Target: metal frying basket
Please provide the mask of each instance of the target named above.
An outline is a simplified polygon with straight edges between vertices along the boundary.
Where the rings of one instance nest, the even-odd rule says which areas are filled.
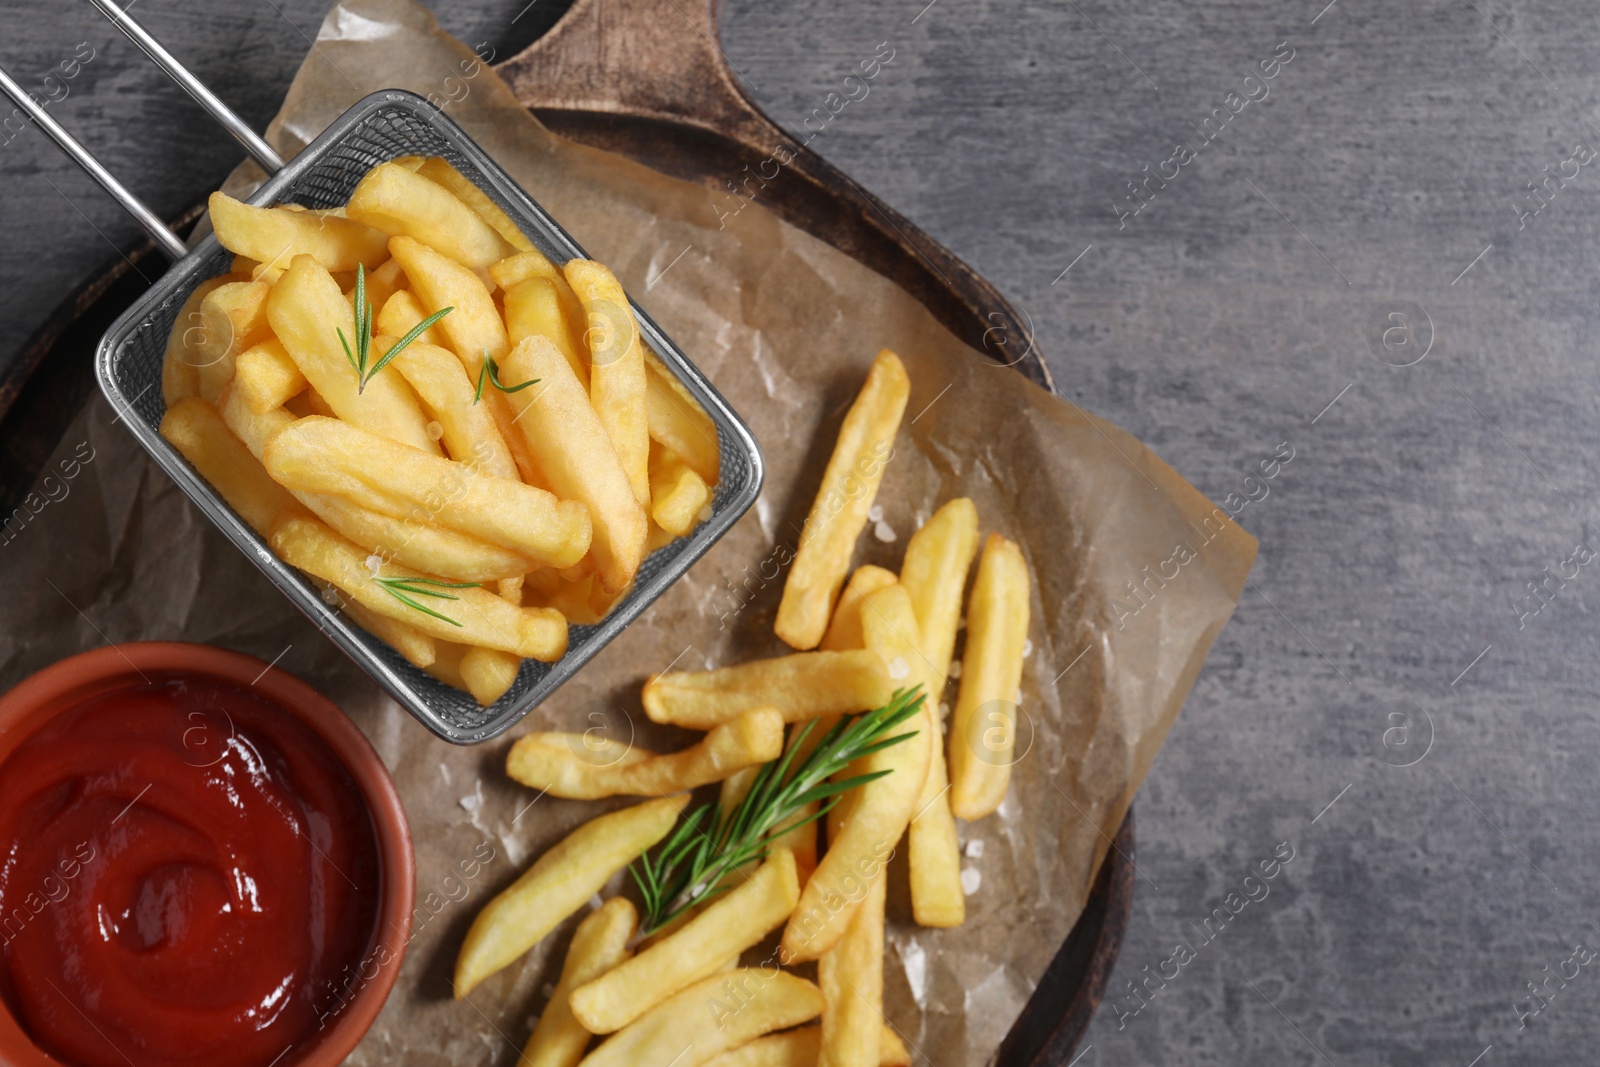
[[[304,576],[284,563],[157,431],[165,409],[160,382],[167,337],[188,295],[205,280],[230,272],[232,255],[209,236],[191,251],[0,69],[0,86],[57,144],[131,213],[176,264],[113,325],[96,350],[96,372],[102,391],[141,444],[202,512],[317,626],[410,713],[440,737],[460,745],[487,740],[506,730],[580,669],[696,562],[755,502],[764,476],[763,456],[750,430],[668,336],[630,299],[642,339],[706,411],[718,433],[721,468],[708,519],[693,532],[655,551],[642,564],[633,590],[598,625],[571,626],[568,653],[554,664],[525,660],[514,686],[489,708],[404,661],[391,647],[341,615]],[[344,205],[360,179],[376,164],[408,154],[444,157],[507,213],[537,248],[557,264],[586,255],[576,242],[447,116],[415,94],[397,90],[376,92],[356,104],[287,164],[111,0],[91,1],[228,129],[273,176],[247,201],[253,205],[296,204],[312,209]]]

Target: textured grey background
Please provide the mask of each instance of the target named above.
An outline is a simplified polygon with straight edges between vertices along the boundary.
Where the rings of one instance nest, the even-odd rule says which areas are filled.
[[[1521,230],[1514,205],[1581,142],[1600,149],[1600,9],[1579,0],[804,0],[729,4],[724,48],[756,85],[755,95],[779,119],[796,121],[885,39],[897,56],[864,101],[851,105],[812,146],[958,252],[1028,312],[1065,393],[1131,430],[1212,497],[1262,495],[1251,468],[1285,442],[1295,458],[1263,486],[1267,494],[1240,513],[1262,554],[1236,619],[1222,635],[1139,800],[1139,880],[1132,929],[1080,1064],[1444,1065],[1595,1063],[1600,1045],[1600,963],[1565,964],[1580,941],[1600,948],[1595,638],[1600,559],[1578,571],[1536,616],[1529,580],[1543,579],[1594,534],[1596,376],[1590,335],[1600,167],[1586,166]],[[54,110],[164,214],[192,204],[221,179],[241,154],[83,3],[0,2],[0,61],[28,85],[89,40],[97,51]],[[9,357],[58,296],[134,234],[113,208],[32,131],[0,147],[0,358]],[[273,111],[323,12],[322,0],[141,0],[133,10],[259,129]],[[1120,230],[1113,205],[1287,41],[1295,56],[1213,145]],[[488,41],[505,54],[536,36],[559,14],[560,0],[440,3],[440,15],[468,43]],[[1294,860],[1210,944],[1198,945],[1197,926],[1281,841]],[[1127,984],[1160,971],[1181,939],[1197,955],[1142,1005]],[[1523,1030],[1527,981],[1555,994]],[[1392,301],[1413,331],[1381,337]]]

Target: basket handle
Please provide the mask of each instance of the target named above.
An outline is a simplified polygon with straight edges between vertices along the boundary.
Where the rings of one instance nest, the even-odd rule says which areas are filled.
[[[0,90],[61,150],[125,210],[167,256],[176,262],[189,251],[181,238],[139,198],[121,183],[88,149],[54,119],[22,86],[0,67]],[[110,0],[90,0],[93,4],[232,135],[269,174],[281,169],[284,163],[277,153],[130,16]]]

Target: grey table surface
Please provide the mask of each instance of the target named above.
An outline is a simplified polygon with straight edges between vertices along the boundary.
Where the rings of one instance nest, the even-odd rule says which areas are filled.
[[[1133,921],[1109,994],[1077,1063],[1427,1065],[1576,1064],[1600,1061],[1600,888],[1596,619],[1600,564],[1590,566],[1600,448],[1593,352],[1600,175],[1585,164],[1600,145],[1600,7],[1575,0],[1216,0],[1198,3],[1013,0],[802,0],[781,6],[738,0],[726,12],[723,45],[779,119],[802,116],[881,40],[895,44],[897,62],[812,146],[960,254],[1024,308],[1067,396],[1135,433],[1212,498],[1249,501],[1237,518],[1262,541],[1253,579],[1139,797],[1139,875]],[[27,85],[91,48],[54,111],[164,215],[199,201],[241,153],[84,4],[2,1],[0,61]],[[59,296],[134,236],[133,227],[32,130],[0,146],[0,356],[9,359]],[[322,0],[141,0],[134,12],[259,129],[270,118],[323,13]],[[448,30],[509,53],[554,23],[561,0],[450,0],[438,12]],[[1263,888],[1212,941],[1196,932],[1208,914]],[[1294,857],[1270,884],[1244,881],[1276,849]],[[1264,457],[1293,450],[1272,480],[1250,477]],[[1215,110],[1230,121],[1209,144],[1196,128]],[[1268,79],[1248,76],[1273,55],[1293,55]],[[1127,184],[1163,172],[1136,200]]]

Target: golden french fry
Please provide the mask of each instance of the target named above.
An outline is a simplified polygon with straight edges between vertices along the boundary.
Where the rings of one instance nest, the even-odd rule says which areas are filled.
[[[822,1041],[822,1027],[811,1025],[765,1036],[722,1054],[707,1063],[705,1067],[817,1067]],[[899,1036],[886,1022],[881,1028],[878,1067],[911,1067],[911,1058]]]
[[[556,288],[561,301],[563,312],[572,316],[575,322],[581,321],[581,309],[576,297],[561,270],[540,252],[534,249],[526,249],[491,266],[487,269],[491,278],[499,288],[507,291],[521,282],[534,277],[541,277],[550,281]]]
[[[375,330],[379,334],[397,338],[403,337],[426,319],[427,315],[422,309],[415,296],[409,290],[401,289],[391,294],[382,304],[374,304],[378,309],[375,318]],[[447,343],[438,323],[430,326],[419,335],[418,340],[437,346],[443,346]],[[389,260],[393,264],[399,261]]]
[[[465,691],[467,686],[459,671],[460,661],[469,647],[451,642],[435,640],[436,657],[433,663],[423,670],[446,684]]]
[[[1013,760],[1023,658],[1029,625],[1030,579],[1027,564],[1017,543],[992,533],[984,545],[967,611],[968,625],[959,693],[950,733],[951,810],[956,817],[973,820],[994,812],[1006,796]]]
[[[488,289],[473,270],[409,236],[396,236],[389,241],[389,250],[405,272],[415,296],[426,313],[431,314],[450,306],[454,309],[437,323],[452,349],[474,377],[485,352],[496,360],[502,359],[509,347],[505,326]]]
[[[201,336],[194,348],[198,359],[200,395],[209,402],[215,403],[223,388],[233,378],[237,354],[271,336],[265,313],[265,302],[270,286],[263,282],[231,282],[214,288],[200,303]]]
[[[590,399],[624,467],[639,504],[649,505],[648,455],[649,437],[645,406],[647,390],[642,338],[627,297],[611,271],[602,264],[588,260],[573,260],[563,266],[563,273],[581,305],[587,326],[583,336],[590,366]]]
[[[966,497],[948,501],[908,540],[900,577],[911,599],[920,630],[922,658],[928,681],[929,705],[938,716],[937,705],[944,691],[960,617],[966,577],[977,550],[978,518],[975,505]],[[910,882],[914,918],[922,926],[949,927],[960,925],[965,919],[965,894],[960,884],[959,841],[950,808],[947,765],[942,744],[934,744],[929,769],[908,835]]]
[[[536,335],[544,336],[554,343],[587,391],[590,380],[589,368],[580,350],[581,343],[574,335],[569,322],[560,305],[560,298],[554,283],[546,277],[530,277],[506,290],[504,294],[505,318],[510,344],[514,346],[528,337]]]
[[[657,674],[648,678],[643,691],[643,706],[652,721],[706,730],[729,720],[756,704],[775,706],[787,723],[834,713],[852,713],[880,708],[891,700],[895,686],[883,661],[871,650],[799,653],[706,671]]]
[[[266,536],[275,522],[282,516],[305,514],[304,510],[284,489],[271,479],[246,446],[233,434],[213,407],[197,396],[182,397],[169,405],[160,425],[160,432],[196,469],[246,523],[259,534]]]
[[[720,468],[720,445],[716,428],[699,404],[671,371],[649,350],[645,349],[647,391],[645,401],[649,435],[652,440],[676,453],[708,484],[714,485],[718,480]]]
[[[240,279],[232,275],[223,275],[200,283],[183,304],[170,331],[164,359],[162,377],[162,390],[165,403],[170,406],[180,398],[199,395],[199,357],[196,351],[196,343],[205,334],[201,327],[200,306],[205,297],[220,285]]]
[[[357,603],[346,600],[342,609],[363,628],[392,647],[404,658],[415,666],[427,670],[436,663],[438,656],[437,651],[439,643],[434,638],[407,624],[391,618],[374,613]]]
[[[267,312],[273,331],[312,387],[340,418],[355,427],[437,456],[440,448],[426,431],[426,420],[414,395],[398,373],[381,372],[371,377],[362,390],[355,369],[350,365],[337,331],[341,331],[352,351],[357,347],[353,313],[330,274],[310,256],[297,256],[267,298]]]
[[[377,269],[365,272],[365,287],[367,303],[375,310],[380,310],[395,292],[404,291],[407,280],[400,264],[391,258],[386,260]],[[354,284],[346,293],[354,309]]]
[[[468,931],[456,964],[453,987],[457,998],[465,997],[479,982],[513,962],[602,889],[609,879],[668,834],[690,799],[688,793],[646,802],[593,818],[542,855],[527,871],[481,910]]]
[[[860,612],[861,601],[868,595],[899,580],[894,573],[878,566],[868,564],[857,568],[850,577],[838,599],[828,628],[819,646],[823,650],[834,650],[838,651],[864,648]]]
[[[515,252],[493,227],[450,190],[405,167],[392,164],[380,164],[367,172],[353,191],[345,209],[349,218],[392,236],[408,236],[470,268],[485,270],[493,263]]]
[[[513,551],[549,566],[571,566],[589,549],[590,526],[587,508],[579,501],[559,500],[544,490],[478,472],[473,466],[422,452],[333,419],[313,415],[284,428],[267,442],[262,461],[275,479],[288,488],[305,492],[339,494],[378,513],[439,524]]]
[[[284,268],[298,255],[309,255],[329,272],[353,270],[359,265],[375,269],[386,257],[387,235],[354,221],[326,213],[252,207],[216,191],[208,200],[209,215],[219,243],[230,251],[256,261],[265,269]]]
[[[642,750],[644,757],[619,762],[611,751],[594,754],[584,734],[550,733],[529,734],[519,739],[507,755],[507,774],[516,781],[560,798],[595,799],[618,795],[650,795],[691,789],[721,779],[740,769],[777,759],[783,747],[783,722],[773,708],[755,708],[710,731],[699,743],[679,752],[661,755]]]
[[[823,636],[841,586],[848,571],[858,535],[865,524],[886,465],[893,455],[893,443],[909,394],[909,380],[902,362],[887,348],[877,355],[863,388],[845,417],[811,511],[805,520],[797,552],[787,578],[775,625],[776,634],[795,649],[815,649]]]
[[[629,943],[637,928],[637,913],[632,903],[623,897],[612,897],[583,920],[575,932],[562,967],[560,978],[523,1051],[517,1067],[576,1067],[594,1036],[574,1018],[568,1001],[572,991],[610,971],[630,957]]]
[[[517,607],[482,588],[439,588],[454,599],[411,596],[420,603],[439,606],[441,619],[399,601],[378,578],[430,578],[438,588],[447,584],[433,575],[419,575],[384,564],[374,574],[368,565],[368,552],[318,521],[296,518],[278,523],[271,536],[271,545],[285,562],[338,587],[341,592],[373,612],[397,619],[439,639],[465,642],[551,663],[566,653],[567,623],[558,613]]]
[[[909,823],[928,768],[934,738],[931,715],[925,706],[904,725],[909,739],[867,756],[847,772],[853,775],[887,770],[891,772],[858,788],[837,836],[831,833],[829,847],[803,891],[802,898],[784,933],[781,949],[787,962],[817,958],[840,940],[871,883],[883,879],[883,868]],[[917,656],[919,634],[910,599],[902,585],[883,587],[863,600],[861,614],[867,648],[891,664],[902,661],[908,668],[906,682],[917,685],[923,679],[909,666]]]
[[[650,481],[651,517],[661,528],[678,537],[687,535],[699,524],[701,512],[711,500],[710,489],[697,473],[676,455],[657,446],[651,449]]]
[[[825,1001],[821,1024],[822,1040],[816,1067],[877,1067],[880,1059],[879,1039],[884,1026],[882,1004],[883,984],[884,918],[887,878],[879,877],[872,882],[842,938],[818,960],[818,984]]]
[[[775,969],[739,969],[723,974],[712,975],[675,994],[605,1041],[582,1061],[579,1067],[639,1067],[658,1061],[672,1061],[672,1067],[700,1067],[720,1054],[774,1031],[783,1030],[816,1018],[822,1010],[824,998],[812,982]]]
[[[481,189],[462,174],[447,161],[439,157],[429,157],[416,168],[418,174],[448,189],[492,227],[511,247],[519,251],[533,250],[533,244],[506,213]]]
[[[393,361],[393,365],[411,386],[425,407],[442,428],[441,441],[449,458],[464,463],[473,463],[485,474],[514,481],[520,477],[515,461],[490,411],[476,401],[475,387],[458,358],[446,349],[417,340],[406,347]],[[375,349],[387,352],[397,338],[384,336],[375,341]]]
[[[490,706],[507,692],[515,682],[521,667],[521,658],[515,654],[488,648],[474,647],[463,654],[459,668],[467,689],[480,705]]]
[[[526,556],[432,523],[378,513],[343,498],[326,494],[298,492],[292,495],[343,537],[383,558],[422,573],[447,575],[458,581],[495,581],[524,573],[536,564]],[[264,454],[267,441],[296,420],[284,408],[258,414],[251,411],[237,389],[230,387],[224,391],[220,412],[228,427],[258,459]]]
[[[236,389],[255,413],[262,414],[279,408],[307,387],[307,380],[277,338],[269,338],[240,353],[236,359],[234,379]]]
[[[620,1030],[674,994],[713,973],[725,962],[757,944],[765,935],[786,920],[799,897],[799,884],[792,854],[782,849],[772,852],[762,866],[737,886],[713,899],[701,913],[671,935],[645,949],[625,963],[573,991],[570,1004],[574,1016],[589,1031],[600,1035]]]
[[[523,340],[506,359],[502,378],[509,386],[537,379],[539,384],[504,395],[517,413],[514,421],[553,492],[564,500],[585,504],[594,527],[589,547],[603,591],[616,593],[630,584],[643,556],[648,530],[646,512],[635,499],[626,474],[597,415],[565,360],[549,340],[536,335]]]

